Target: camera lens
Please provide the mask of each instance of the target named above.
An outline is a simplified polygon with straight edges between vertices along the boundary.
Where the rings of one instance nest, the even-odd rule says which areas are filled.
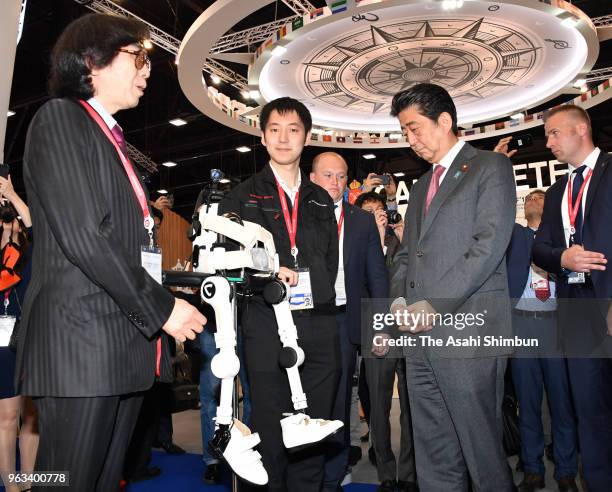
[[[402,219],[402,217],[400,213],[395,210],[389,210],[385,213],[387,213],[388,223],[391,224],[395,224],[399,223]]]

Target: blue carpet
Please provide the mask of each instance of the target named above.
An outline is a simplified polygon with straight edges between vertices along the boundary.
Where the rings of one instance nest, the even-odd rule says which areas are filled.
[[[126,490],[130,492],[160,492],[177,491],[186,492],[207,490],[213,492],[231,492],[231,477],[228,471],[222,478],[224,483],[215,486],[202,484],[201,477],[203,469],[202,455],[188,454],[176,456],[161,452],[153,451],[152,466],[159,466],[162,470],[162,474],[157,478],[128,486]],[[351,484],[342,488],[346,492],[375,492],[377,485],[369,484]]]
[[[201,480],[203,469],[202,455],[193,454],[177,455],[170,455],[164,452],[154,451],[151,465],[160,467],[163,473],[157,478],[130,485],[126,488],[126,492],[165,492],[172,491],[189,492],[194,491],[231,492],[231,474],[226,471],[222,478],[222,484],[213,486],[204,484]],[[369,484],[351,484],[342,488],[346,492],[375,492],[377,485]],[[0,492],[4,492],[4,488],[0,483]]]

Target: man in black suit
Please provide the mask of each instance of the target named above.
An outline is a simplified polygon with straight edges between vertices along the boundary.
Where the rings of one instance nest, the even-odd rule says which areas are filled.
[[[570,174],[555,182],[547,191],[542,220],[537,232],[532,252],[535,265],[558,276],[557,293],[559,300],[559,312],[561,344],[568,358],[569,380],[578,422],[578,437],[585,481],[590,492],[608,491],[612,482],[612,359],[612,311],[609,306],[612,295],[612,274],[607,268],[608,259],[612,254],[612,204],[610,197],[612,186],[612,159],[593,144],[590,120],[587,111],[572,105],[565,105],[553,109],[547,115],[545,122],[547,145],[558,160],[570,164]]]
[[[545,467],[543,459],[545,443],[541,408],[545,388],[551,413],[555,464],[555,478],[560,492],[578,491],[574,476],[577,472],[576,427],[567,374],[567,364],[557,347],[557,316],[556,279],[545,271],[532,264],[531,252],[535,233],[540,223],[543,211],[545,193],[541,190],[534,190],[525,196],[524,207],[527,227],[515,223],[510,245],[507,252],[507,259],[509,290],[513,307],[512,321],[515,335],[525,339],[534,338],[538,340],[538,347],[518,348],[511,359],[511,373],[519,405],[519,423],[521,438],[521,458],[525,474],[519,486],[519,492],[532,492],[545,487]]]
[[[345,426],[339,433],[339,441],[327,457],[323,492],[338,491],[347,469],[350,443],[350,395],[358,347],[361,343],[361,296],[383,299],[388,297],[388,276],[379,235],[372,216],[347,203],[343,199],[347,184],[348,167],[343,157],[333,152],[325,152],[315,157],[310,176],[311,181],[324,188],[334,201],[336,218],[338,226],[339,252],[338,273],[335,284],[337,317],[340,330],[340,343],[342,359],[342,371],[339,389],[336,396],[332,418],[342,420]]]
[[[150,275],[161,276],[161,262],[150,249],[153,242],[153,223],[145,186],[130,162],[122,132],[112,115],[137,105],[150,76],[150,62],[142,43],[148,36],[148,29],[139,21],[92,13],[71,23],[61,35],[52,53],[50,87],[53,98],[36,113],[28,132],[24,162],[24,176],[36,239],[33,251],[33,272],[23,311],[17,378],[23,394],[34,396],[39,414],[40,442],[35,471],[69,471],[69,491],[109,491],[118,489],[125,453],[142,400],[142,392],[151,387],[156,376],[163,379],[169,375],[167,339],[162,343],[161,330],[181,341],[194,338],[207,320],[187,302],[176,299]]]

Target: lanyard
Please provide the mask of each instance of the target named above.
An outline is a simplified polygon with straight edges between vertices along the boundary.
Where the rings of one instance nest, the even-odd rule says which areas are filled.
[[[574,235],[576,231],[575,228],[575,223],[578,212],[581,208],[582,204],[582,198],[585,187],[590,179],[592,174],[592,169],[590,169],[580,188],[576,200],[575,206],[572,205],[573,201],[572,197],[573,189],[573,180],[568,180],[568,212],[570,224],[570,234]]]
[[[128,158],[124,155],[115,139],[107,126],[101,117],[88,103],[83,100],[78,100],[102,130],[111,143],[113,144],[121,160],[123,166],[128,176],[129,180],[143,213],[144,219],[143,224],[149,235],[150,241],[150,246],[153,247],[153,232],[154,222],[149,210],[147,198],[143,188]]]
[[[338,205],[341,207],[341,212],[340,217],[338,221],[338,237],[340,240],[341,232],[342,228],[344,219],[344,211],[342,205]]]
[[[297,267],[297,261],[298,249],[296,245],[297,223],[299,199],[299,190],[296,194],[291,218],[289,216],[288,206],[285,193],[278,181],[276,179],[277,188],[286,226],[290,241],[291,248],[290,252],[294,259],[295,266]]]

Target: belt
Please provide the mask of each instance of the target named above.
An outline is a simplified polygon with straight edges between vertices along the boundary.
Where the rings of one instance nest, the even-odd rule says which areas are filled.
[[[513,314],[523,317],[534,319],[550,319],[556,317],[556,311],[533,311],[517,309],[513,309]]]

